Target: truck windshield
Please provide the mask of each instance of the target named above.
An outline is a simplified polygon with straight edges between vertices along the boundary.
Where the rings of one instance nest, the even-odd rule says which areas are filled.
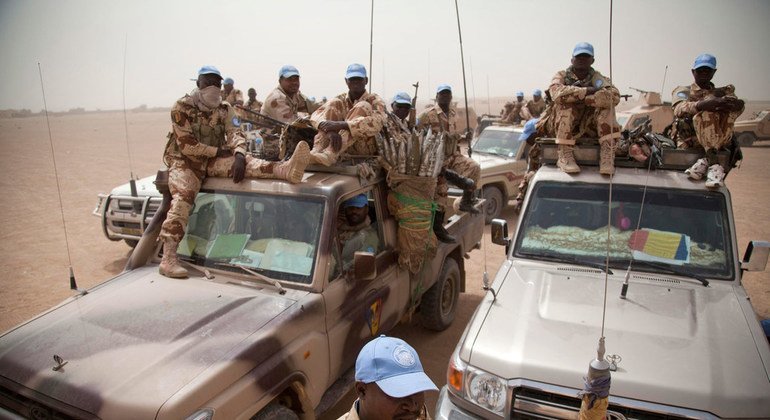
[[[242,273],[241,266],[270,278],[305,283],[311,282],[322,222],[324,204],[322,200],[309,200],[291,196],[240,194],[229,192],[202,192],[197,195],[185,235],[178,248],[178,255],[195,264]]]
[[[526,258],[572,261],[604,262],[607,251],[607,233],[608,215],[611,224],[609,250],[611,268],[626,268],[630,260],[654,262],[655,264],[638,264],[635,270],[656,272],[655,266],[661,267],[661,274],[667,266],[676,266],[677,271],[710,278],[731,279],[733,274],[731,241],[725,196],[716,192],[648,188],[642,207],[643,187],[613,184],[612,208],[608,208],[608,185],[542,182],[535,185],[514,250],[514,255]]]
[[[485,129],[478,138],[473,147],[473,151],[511,157],[515,156],[522,142],[518,140],[520,133],[513,131],[506,131]]]

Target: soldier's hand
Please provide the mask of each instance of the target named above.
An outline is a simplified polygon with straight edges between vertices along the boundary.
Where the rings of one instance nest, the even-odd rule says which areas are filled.
[[[233,176],[233,182],[238,183],[242,181],[245,176],[246,162],[244,155],[236,152],[234,161],[231,167],[231,171]]]
[[[594,86],[590,86],[586,88],[586,96],[592,95],[599,91],[599,88],[593,87]]]
[[[232,151],[227,149],[222,148],[218,148],[217,151],[216,157],[218,158],[222,158],[231,157],[232,155]]]
[[[331,147],[334,152],[338,152],[341,150],[342,144],[342,139],[339,133],[335,132],[330,132],[326,134],[329,138]]]
[[[337,132],[343,129],[347,128],[347,124],[343,122],[335,121],[322,121],[318,127],[320,131],[329,132]]]
[[[712,99],[707,99],[699,101],[696,105],[696,110],[701,111],[705,111],[712,112],[717,111],[722,101],[716,98],[710,98]]]

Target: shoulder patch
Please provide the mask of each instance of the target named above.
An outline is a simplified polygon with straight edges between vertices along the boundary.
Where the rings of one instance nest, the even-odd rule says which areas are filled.
[[[238,117],[237,116],[233,116],[231,121],[233,125],[237,127],[240,126],[240,121]]]
[[[594,84],[596,88],[601,88],[603,85],[603,80],[601,79],[597,79]]]
[[[171,116],[172,122],[178,125],[183,125],[184,123],[187,119],[185,114],[179,110],[172,110],[171,112]]]
[[[684,91],[681,91],[677,93],[676,96],[683,99],[687,99],[688,98],[688,94]]]

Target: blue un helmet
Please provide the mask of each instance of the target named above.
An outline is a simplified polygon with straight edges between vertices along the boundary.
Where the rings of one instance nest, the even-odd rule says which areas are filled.
[[[532,135],[536,133],[536,125],[540,118],[534,118],[527,121],[524,126],[523,132],[519,138],[519,141],[527,141]]]

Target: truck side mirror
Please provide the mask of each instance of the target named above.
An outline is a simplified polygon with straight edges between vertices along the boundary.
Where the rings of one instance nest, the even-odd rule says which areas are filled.
[[[742,271],[763,271],[765,270],[770,252],[770,242],[764,241],[750,241],[740,265]]]
[[[507,256],[510,246],[511,240],[508,236],[508,231],[507,222],[502,219],[493,219],[491,223],[491,237],[492,243],[499,245],[504,245],[506,248],[506,254]]]
[[[372,280],[376,278],[377,273],[376,262],[376,258],[374,253],[358,251],[354,253],[353,271],[354,279],[359,280]]]

